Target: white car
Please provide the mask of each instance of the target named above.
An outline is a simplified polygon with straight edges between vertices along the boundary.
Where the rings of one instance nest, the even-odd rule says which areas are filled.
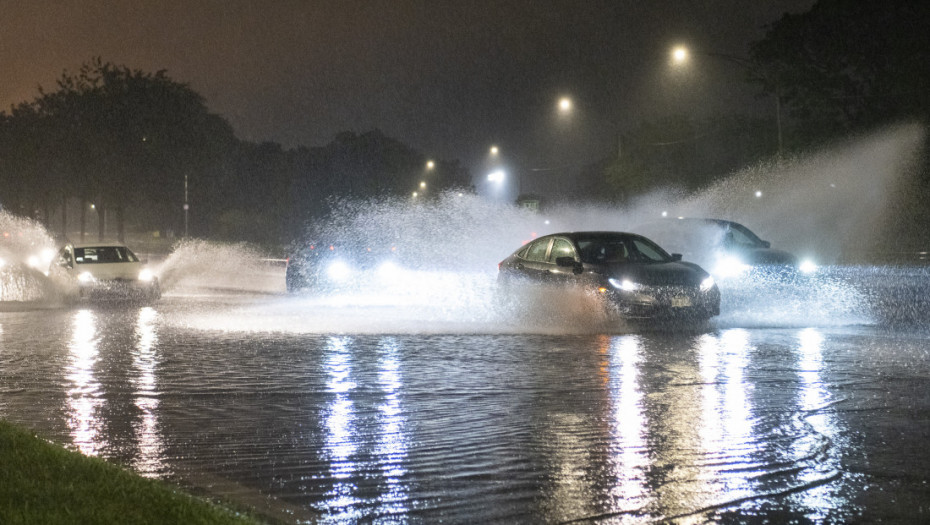
[[[145,267],[138,257],[125,245],[101,243],[91,244],[77,244],[69,243],[60,249],[50,266],[49,274],[51,278],[63,286],[65,295],[70,298],[85,299],[108,299],[154,301],[161,297],[161,293],[157,277]]]

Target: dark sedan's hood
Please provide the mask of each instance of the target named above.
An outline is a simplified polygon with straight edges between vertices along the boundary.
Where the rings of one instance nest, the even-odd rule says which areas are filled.
[[[612,265],[607,266],[604,272],[606,276],[618,279],[627,279],[640,284],[659,286],[670,285],[682,285],[689,286],[698,285],[709,275],[695,264],[684,262],[668,262],[666,263],[631,263]]]

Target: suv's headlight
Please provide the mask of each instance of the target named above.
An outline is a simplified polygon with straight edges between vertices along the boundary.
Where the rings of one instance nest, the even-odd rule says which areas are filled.
[[[352,275],[352,271],[348,264],[340,260],[332,261],[327,267],[326,272],[329,278],[335,281],[340,282],[347,280]]]
[[[137,278],[141,281],[148,282],[154,280],[154,274],[148,269],[142,269]]]

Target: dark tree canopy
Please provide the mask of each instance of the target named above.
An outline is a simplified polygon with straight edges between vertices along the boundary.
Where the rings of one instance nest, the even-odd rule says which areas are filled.
[[[187,181],[191,234],[219,239],[273,243],[299,237],[306,222],[325,215],[334,196],[361,199],[410,195],[426,177],[426,156],[376,130],[364,133],[343,132],[325,147],[285,150],[278,144],[239,141],[223,117],[210,113],[203,98],[187,85],[170,80],[165,71],[148,73],[94,59],[74,73],[63,73],[54,91],[40,90],[37,98],[0,113],[0,204],[22,215],[50,220],[57,210],[62,232],[68,232],[67,202],[79,203],[82,235],[87,204],[93,203],[96,212],[118,226],[118,236],[122,239],[124,222],[137,231],[183,231],[186,226],[183,206]],[[468,176],[458,164],[436,160],[430,172],[428,198],[446,188],[467,186]],[[104,221],[98,220],[101,237]]]
[[[764,39],[751,44],[751,58],[767,72],[761,81],[768,93],[778,92],[797,124],[796,135],[803,140],[829,137],[902,119],[917,119],[925,121],[930,114],[930,71],[925,64],[930,51],[930,3],[917,0],[891,0],[880,2],[869,2],[858,0],[820,0],[806,13],[785,15],[770,26]]]

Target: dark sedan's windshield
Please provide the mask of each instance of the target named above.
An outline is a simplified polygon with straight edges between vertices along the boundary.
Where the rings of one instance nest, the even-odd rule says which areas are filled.
[[[630,262],[649,263],[669,262],[672,258],[662,248],[645,238],[636,236],[613,236],[609,237],[590,237],[577,239],[580,255],[582,262],[592,264],[605,264]]]

